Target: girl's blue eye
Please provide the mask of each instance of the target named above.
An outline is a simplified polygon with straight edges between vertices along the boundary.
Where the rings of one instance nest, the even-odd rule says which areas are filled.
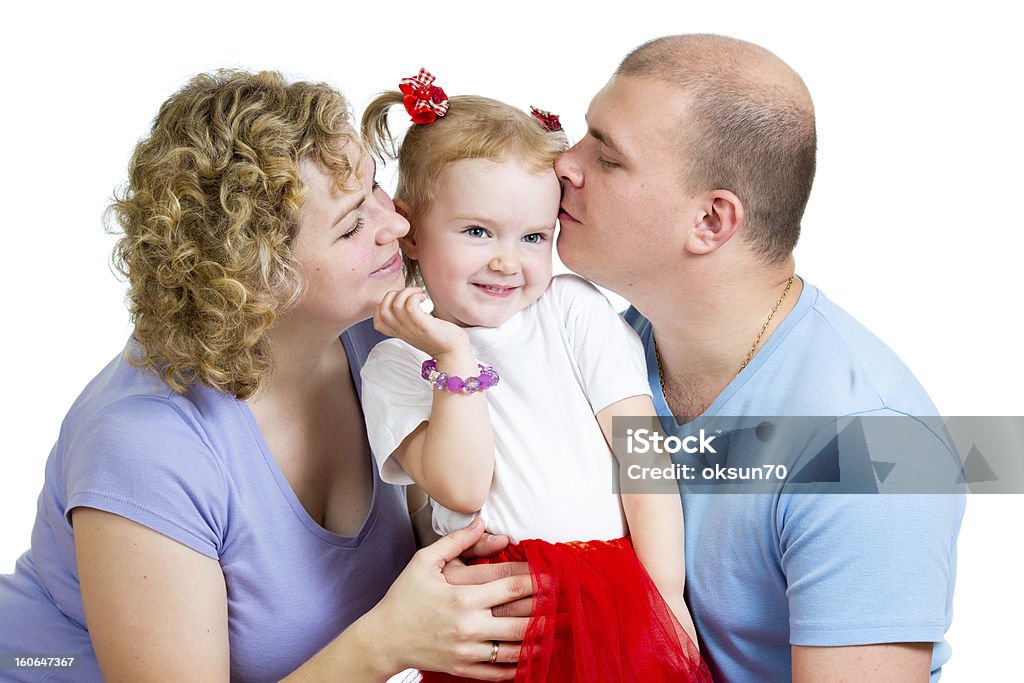
[[[526,235],[522,238],[524,242],[531,244],[538,244],[546,239],[544,235],[540,233],[533,233]]]
[[[480,238],[488,236],[484,229],[477,226],[471,226],[473,227],[466,228],[464,232],[471,237]]]

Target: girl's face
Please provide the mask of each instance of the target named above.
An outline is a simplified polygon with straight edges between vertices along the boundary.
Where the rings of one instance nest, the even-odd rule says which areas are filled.
[[[434,202],[417,221],[415,236],[401,240],[406,254],[416,260],[434,307],[434,316],[465,327],[476,326],[497,327],[538,299],[546,289],[552,276],[552,241],[560,198],[560,186],[553,169],[533,173],[514,157],[500,162],[481,159],[461,160],[448,165],[437,182],[439,190]]]

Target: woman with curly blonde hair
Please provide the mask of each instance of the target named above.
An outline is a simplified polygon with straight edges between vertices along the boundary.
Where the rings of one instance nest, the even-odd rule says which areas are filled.
[[[127,279],[134,333],[126,348],[86,387],[69,412],[48,462],[30,550],[19,559],[14,575],[0,577],[0,653],[15,654],[15,667],[3,672],[19,680],[39,680],[40,672],[22,661],[74,666],[74,680],[379,680],[408,667],[443,670],[489,680],[511,679],[514,669],[487,660],[496,644],[514,662],[526,620],[521,608],[491,609],[532,591],[523,565],[460,566],[458,554],[496,551],[504,541],[484,536],[479,522],[416,553],[403,488],[382,483],[373,466],[359,406],[359,366],[378,338],[365,321],[387,290],[401,288],[403,276],[397,241],[409,227],[374,180],[374,165],[350,123],[349,107],[339,92],[324,84],[286,81],[277,74],[228,71],[196,76],[162,106],[149,135],[137,145],[126,185],[111,208],[123,232],[114,260]]]

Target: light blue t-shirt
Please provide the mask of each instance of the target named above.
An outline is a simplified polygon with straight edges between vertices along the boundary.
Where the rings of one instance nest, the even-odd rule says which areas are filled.
[[[848,494],[782,493],[694,493],[694,488],[681,483],[686,532],[686,597],[702,641],[702,651],[717,682],[791,681],[791,645],[834,646],[899,642],[933,642],[932,682],[951,652],[943,637],[950,624],[956,561],[956,541],[965,505],[963,494]],[[917,381],[889,348],[807,282],[797,304],[748,365],[717,398],[700,419],[733,416],[934,416],[938,413]],[[900,424],[920,456],[955,474],[957,461],[946,440],[915,419],[904,417]],[[633,307],[623,315],[641,337],[647,353],[649,379],[658,415],[671,416],[660,386],[650,323]],[[881,444],[868,442],[872,459],[892,462]],[[663,416],[663,429],[681,435],[688,427]]]
[[[200,386],[180,396],[150,372],[130,366],[120,354],[86,387],[67,415],[48,460],[30,548],[18,561],[13,575],[0,576],[0,655],[77,657],[76,669],[8,669],[0,671],[0,680],[102,681],[85,624],[70,516],[73,507],[86,506],[115,513],[153,529],[221,563],[227,589],[231,679],[237,681],[276,681],[295,669],[380,600],[416,550],[402,488],[383,483],[372,466],[373,490],[371,508],[358,534],[350,537],[334,534],[319,526],[305,511],[264,442],[247,405],[232,396]],[[365,322],[342,335],[357,388],[361,379],[357,369],[380,336]]]

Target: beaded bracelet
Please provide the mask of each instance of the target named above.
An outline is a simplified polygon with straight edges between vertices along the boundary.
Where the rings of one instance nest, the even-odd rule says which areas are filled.
[[[461,391],[468,393],[473,393],[486,390],[497,384],[500,378],[492,366],[487,366],[477,363],[480,373],[478,377],[468,377],[464,380],[457,376],[450,376],[446,373],[437,371],[437,360],[432,358],[423,362],[421,369],[421,377],[432,385],[435,390],[455,393]]]

